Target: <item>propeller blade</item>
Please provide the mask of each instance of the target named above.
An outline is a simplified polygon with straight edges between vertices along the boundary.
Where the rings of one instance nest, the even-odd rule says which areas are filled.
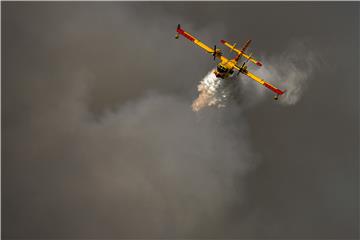
[[[239,75],[241,71],[242,71],[244,67],[246,62],[244,62],[241,67],[240,67],[238,72],[237,75]]]
[[[216,45],[214,45],[214,50],[213,55],[214,61],[216,58]]]

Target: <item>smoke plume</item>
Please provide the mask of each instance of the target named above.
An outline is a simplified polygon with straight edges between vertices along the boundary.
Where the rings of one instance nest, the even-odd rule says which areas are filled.
[[[305,41],[298,41],[291,44],[280,54],[271,56],[269,58],[263,57],[264,66],[260,68],[254,69],[254,73],[281,89],[287,91],[283,95],[279,97],[279,100],[282,105],[293,105],[299,102],[304,92],[307,88],[309,84],[309,80],[312,79],[312,75],[319,64],[320,59],[314,50],[311,49]],[[246,77],[241,77],[244,82]],[[262,93],[257,95],[263,97]]]
[[[358,158],[358,107],[357,103],[358,61],[353,51],[358,48],[358,5],[352,4],[345,7],[326,4],[317,7],[313,4],[233,3],[93,2],[30,2],[2,2],[3,43],[2,122],[2,239],[35,239],[216,238],[220,239],[249,238],[255,239],[324,238],[340,239],[357,237],[356,195],[358,187],[355,168]],[[290,114],[285,108],[269,107],[272,96],[270,91],[247,77],[218,79],[210,72],[202,79],[213,63],[202,50],[186,39],[173,39],[177,23],[210,47],[218,38],[241,39],[250,36],[259,43],[261,49],[275,55],[263,57],[255,48],[254,55],[265,64],[262,68],[249,65],[249,70],[288,92],[279,102],[294,106]],[[315,66],[312,51],[297,46],[278,54],[290,41],[294,34],[295,25],[297,37],[317,34],[312,45],[317,50],[330,41],[329,59],[336,67],[324,69],[318,75],[319,81],[309,82]],[[238,25],[239,16],[228,12],[241,12],[244,19],[252,19],[255,11],[257,20]],[[310,84],[315,94],[307,94],[307,104],[297,104]],[[191,106],[197,81],[201,80],[198,99]],[[347,72],[339,88],[338,71]],[[243,109],[256,105],[257,109],[244,113]],[[262,29],[272,29],[272,37]]]

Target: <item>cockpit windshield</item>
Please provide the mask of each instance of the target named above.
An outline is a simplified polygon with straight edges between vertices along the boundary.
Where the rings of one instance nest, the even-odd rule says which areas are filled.
[[[218,65],[217,68],[218,72],[223,73],[225,73],[227,70],[224,66],[220,65]]]

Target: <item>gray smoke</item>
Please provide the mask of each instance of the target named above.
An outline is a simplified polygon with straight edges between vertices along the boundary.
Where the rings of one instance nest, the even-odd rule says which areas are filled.
[[[321,60],[315,50],[304,41],[297,41],[289,45],[284,51],[279,54],[274,54],[269,57],[261,57],[260,61],[265,65],[259,68],[251,68],[253,73],[282,90],[286,90],[285,94],[279,97],[280,103],[284,105],[294,105],[299,101],[309,85],[309,81],[313,76],[314,70],[320,67],[321,63]],[[263,99],[265,95],[263,91],[270,91],[260,85],[256,91],[249,89],[249,91],[256,92],[257,97]],[[248,82],[247,76],[242,76],[241,78],[244,88],[253,88],[254,84]],[[269,94],[266,94],[267,100],[269,100]]]
[[[356,184],[357,122],[356,108],[357,58],[353,54],[358,45],[355,3],[343,6],[339,3],[276,4],[272,3],[104,3],[42,3],[2,2],[3,43],[2,110],[2,238],[44,239],[125,238],[336,238],[356,236]],[[223,37],[229,40],[254,39],[254,55],[264,62],[264,73],[251,69],[260,76],[299,97],[288,99],[287,103],[298,103],[287,109],[273,102],[271,92],[250,79],[223,82],[225,89],[237,91],[224,101],[226,108],[207,108],[195,113],[191,109],[192,102],[197,96],[197,84],[215,64],[208,55],[185,39],[174,40],[177,22],[210,46]],[[311,36],[311,50],[320,48],[331,67],[322,66],[321,71],[311,71],[312,53],[303,51],[294,56],[290,50],[281,54],[291,40],[300,36]],[[245,22],[239,25],[239,15],[230,12],[240,13]],[[340,71],[342,77],[341,85],[337,76]]]
[[[18,232],[15,225],[5,229],[8,236],[31,237],[191,237],[211,226],[208,234],[218,231],[215,227],[223,224],[231,205],[242,201],[246,195],[242,185],[247,172],[257,164],[247,140],[247,126],[240,113],[210,111],[195,115],[190,109],[191,97],[187,93],[177,94],[182,88],[190,89],[179,76],[172,74],[172,70],[179,70],[180,60],[169,54],[161,54],[148,43],[162,42],[162,48],[185,49],[181,62],[187,57],[186,51],[193,52],[190,46],[179,47],[182,42],[174,42],[173,35],[152,26],[145,28],[136,23],[135,15],[124,10],[102,14],[103,18],[97,21],[98,11],[91,12],[91,8],[70,17],[68,21],[45,24],[43,17],[21,23],[22,34],[28,36],[9,43],[10,57],[24,52],[23,58],[9,58],[7,62],[18,68],[8,69],[6,90],[7,97],[14,96],[6,107],[5,132],[7,136],[6,160],[15,168],[19,168],[16,175],[9,175],[15,181],[14,192],[6,195],[18,200],[8,203],[20,210],[9,214],[24,228]],[[36,15],[37,7],[28,7],[21,13],[25,20]],[[31,35],[25,31],[33,27],[49,29],[40,35]],[[27,212],[35,213],[36,217],[28,224]],[[133,28],[126,28],[125,19],[131,19]],[[86,13],[94,17],[89,22],[84,20]],[[182,65],[185,71],[194,65],[189,63]],[[139,33],[143,36],[149,35],[147,41],[140,40]],[[9,15],[19,10],[9,7]],[[155,57],[157,64],[150,64]],[[191,71],[200,71],[198,66]],[[104,20],[107,29],[102,28]],[[34,45],[28,49],[28,42]],[[10,24],[16,20],[9,18]],[[189,77],[193,72],[186,72]],[[48,11],[40,11],[46,15]]]
[[[29,166],[30,172],[23,172],[24,176],[31,174],[32,181],[47,181],[51,190],[42,190],[40,184],[27,187],[35,192],[29,199],[32,211],[40,211],[39,218],[45,218],[50,209],[55,218],[68,221],[57,231],[62,232],[74,231],[79,234],[85,233],[90,221],[100,222],[95,229],[90,231],[97,236],[109,230],[112,236],[192,236],[201,225],[213,222],[216,223],[226,215],[228,205],[232,203],[240,190],[239,182],[255,163],[246,139],[246,124],[240,119],[236,122],[226,122],[222,113],[214,112],[199,116],[192,112],[186,99],[179,97],[154,93],[143,96],[123,104],[95,119],[91,117],[85,100],[89,93],[85,87],[88,83],[87,77],[76,74],[72,80],[73,84],[64,91],[68,93],[54,102],[57,106],[35,116],[29,127],[31,131],[22,133],[23,139],[16,144],[16,149],[23,149],[14,153],[14,159],[24,159],[32,163],[40,161],[48,167],[36,170],[36,165]],[[46,223],[39,221],[32,224],[54,224],[52,220]],[[106,226],[106,221],[110,221],[117,225]],[[241,199],[237,198],[235,202],[239,203]],[[51,200],[47,195],[52,193]],[[45,195],[41,198],[40,193]]]

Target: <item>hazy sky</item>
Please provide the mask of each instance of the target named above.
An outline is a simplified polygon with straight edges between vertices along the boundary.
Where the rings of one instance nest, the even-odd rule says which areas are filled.
[[[359,3],[293,2],[253,2],[188,2],[184,3],[148,2],[127,3],[123,2],[60,2],[44,3],[2,2],[2,238],[213,238],[358,238],[358,232],[358,140],[359,23]],[[249,91],[239,91],[239,101],[223,109],[208,108],[198,113],[191,112],[191,103],[197,96],[197,83],[215,66],[212,59],[184,38],[174,40],[175,30],[178,23],[210,46],[220,45],[220,39],[243,42],[252,38],[251,51],[262,61],[272,63],[282,77],[305,74],[303,97],[294,105],[286,106],[274,101],[269,90],[258,97],[253,90],[261,87],[254,83]],[[286,59],[291,59],[299,71],[293,71]],[[306,57],[313,56],[311,63]]]

